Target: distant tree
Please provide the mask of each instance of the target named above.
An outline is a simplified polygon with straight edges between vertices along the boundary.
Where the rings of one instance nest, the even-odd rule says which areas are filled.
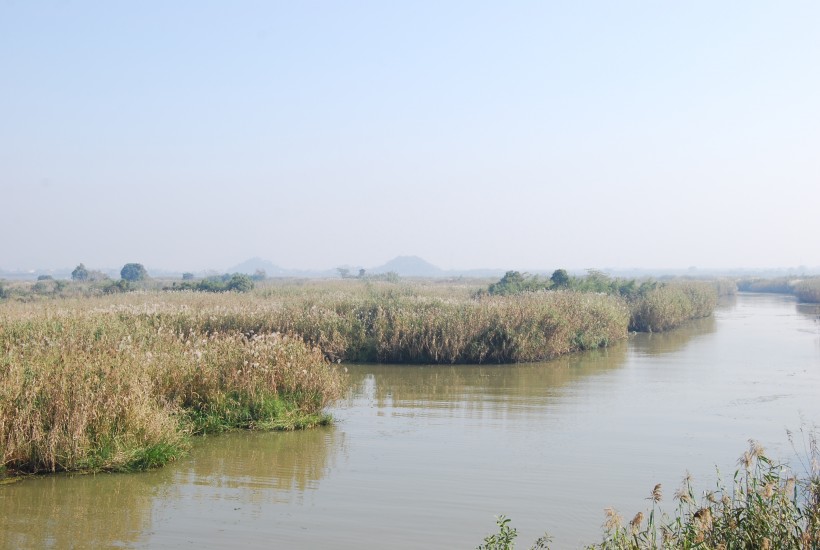
[[[524,292],[534,292],[547,289],[552,285],[549,281],[536,276],[529,276],[516,271],[509,271],[497,282],[489,285],[487,292],[492,295],[505,295],[516,294]]]
[[[79,281],[86,281],[89,277],[89,273],[83,263],[81,263],[72,271],[71,276],[72,280]]]
[[[140,281],[148,278],[148,275],[147,271],[142,264],[136,263],[127,263],[122,269],[120,275],[123,280],[131,282]]]
[[[365,269],[359,269],[358,278],[363,278],[365,277],[366,271]]]
[[[97,270],[89,270],[87,273],[87,281],[101,281],[108,280],[109,276],[101,271]]]
[[[227,283],[225,288],[229,291],[244,292],[248,292],[254,288],[254,282],[250,276],[243,274],[233,274]]]
[[[565,269],[558,269],[553,272],[550,280],[551,280],[553,286],[559,288],[565,288],[569,286],[570,281],[570,277]]]
[[[3,283],[0,280],[0,299],[3,299],[7,297],[7,292],[4,287]]]
[[[53,280],[53,277],[50,275],[40,275],[37,277],[37,281],[44,281]]]
[[[256,269],[254,275],[251,276],[251,279],[255,281],[263,281],[267,278],[266,271],[263,269]]]
[[[348,278],[350,275],[350,270],[347,268],[341,267],[336,268],[336,269],[339,274],[340,278]]]
[[[193,280],[194,278],[194,274],[189,272],[186,272],[182,274],[182,278],[184,281]]]

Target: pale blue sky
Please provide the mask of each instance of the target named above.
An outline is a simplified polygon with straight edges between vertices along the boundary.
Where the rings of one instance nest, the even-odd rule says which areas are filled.
[[[330,268],[342,264],[374,266],[400,254],[416,254],[443,268],[730,267],[819,266],[820,257],[820,2],[267,2],[105,2],[0,0],[0,269],[73,266],[116,267],[130,261],[176,270],[222,269],[257,255],[285,267]]]

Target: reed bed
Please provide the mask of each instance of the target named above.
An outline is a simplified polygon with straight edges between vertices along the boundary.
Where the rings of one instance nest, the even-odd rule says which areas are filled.
[[[630,301],[631,307],[630,330],[642,332],[655,332],[669,330],[678,326],[691,319],[707,317],[712,314],[717,303],[718,295],[718,290],[714,284],[706,282],[680,282],[661,285]]]
[[[739,280],[737,283],[738,290],[746,292],[769,293],[792,294],[794,290],[794,278],[790,277],[778,277],[776,278],[748,278]]]
[[[163,464],[183,453],[190,434],[240,427],[290,429],[328,422],[322,409],[340,394],[341,382],[338,370],[327,363],[321,352],[297,340],[276,334],[248,335],[236,332],[213,333],[181,332],[163,321],[174,308],[119,306],[102,309],[85,306],[66,309],[26,307],[0,311],[0,441],[3,445],[0,472],[17,473],[143,469]]]
[[[789,277],[782,277],[770,279],[747,279],[739,281],[737,285],[739,290],[749,292],[777,293],[784,294],[792,294],[796,297],[798,301],[806,303],[820,303],[820,277],[799,278]]]
[[[624,301],[612,296],[571,292],[546,292],[515,296],[447,299],[413,292],[371,290],[363,292],[304,294],[273,297],[265,299],[238,296],[205,302],[194,296],[185,310],[159,312],[144,319],[146,323],[163,322],[179,333],[240,333],[247,336],[275,332],[301,339],[309,345],[321,349],[330,360],[399,363],[503,363],[545,360],[567,353],[605,346],[628,335],[629,310]]]
[[[820,303],[820,278],[814,278],[796,282],[793,289],[795,295],[800,302],[809,303]]]
[[[657,285],[638,300],[597,292],[543,291],[504,296],[475,296],[476,285],[463,282],[396,284],[363,281],[319,282],[294,281],[264,285],[252,292],[215,294],[181,291],[146,290],[110,295],[77,295],[61,298],[5,297],[0,305],[0,468],[15,472],[147,468],[170,460],[182,453],[189,434],[232,428],[296,428],[328,421],[321,411],[340,394],[340,373],[330,362],[351,361],[440,364],[534,362],[577,351],[595,349],[625,338],[637,311],[643,328],[662,331],[694,316],[709,315],[714,304],[706,285]]]
[[[708,491],[699,499],[696,495],[688,474],[674,496],[677,506],[673,515],[669,516],[661,511],[663,492],[661,484],[655,485],[648,497],[652,508],[636,514],[627,522],[615,509],[606,509],[601,542],[587,546],[587,550],[657,550],[661,549],[750,550],[772,550],[779,549],[812,550],[820,548],[820,476],[816,435],[811,435],[803,475],[797,475],[786,465],[777,463],[768,458],[759,444],[751,440],[749,449],[741,457],[730,487],[719,481],[714,491]],[[479,550],[512,550],[517,533],[509,518],[502,516],[497,520],[498,532],[485,537],[484,543],[478,546]],[[550,536],[545,534],[532,545],[531,549],[550,549]]]

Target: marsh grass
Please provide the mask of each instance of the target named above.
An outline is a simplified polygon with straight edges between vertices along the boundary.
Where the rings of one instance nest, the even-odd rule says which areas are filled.
[[[622,526],[616,523],[605,526],[604,540],[588,549],[658,549],[662,548],[747,549],[781,548],[812,549],[820,547],[820,476],[816,466],[818,457],[816,438],[812,434],[809,458],[811,465],[800,480],[787,466],[773,461],[765,455],[763,448],[756,442],[750,440],[750,448],[740,457],[739,466],[729,487],[719,481],[714,491],[709,491],[701,499],[695,496],[691,478],[687,475],[676,493],[677,509],[671,518],[661,514],[658,507],[659,499],[653,499],[647,522]]]
[[[738,282],[738,288],[743,291],[752,292],[759,292],[789,294],[795,295],[798,301],[806,303],[820,303],[820,277],[797,278],[791,277],[780,277],[782,278],[764,279],[746,279]]]
[[[675,328],[692,319],[707,317],[712,314],[717,304],[718,296],[718,289],[715,284],[704,282],[677,282],[660,285],[639,296],[630,300],[631,313],[630,330],[642,332],[656,332],[669,330]]]
[[[793,291],[798,300],[805,303],[820,303],[820,278],[813,278],[800,281],[794,284]]]
[[[450,298],[412,293],[370,290],[358,293],[309,293],[255,301],[248,307],[227,307],[216,314],[208,310],[189,312],[168,321],[184,332],[190,330],[207,334],[230,331],[251,334],[278,332],[288,334],[322,350],[330,360],[396,363],[503,363],[546,360],[566,353],[605,346],[627,336],[629,309],[623,301],[611,296],[572,292],[541,292],[524,295],[476,298]]]
[[[216,294],[180,291],[139,290],[121,294],[28,299],[16,294],[0,303],[0,440],[3,444],[0,468],[14,472],[139,469],[160,464],[181,455],[191,434],[232,429],[294,429],[328,422],[322,410],[341,393],[338,361],[441,364],[535,362],[574,352],[604,347],[625,337],[637,306],[616,295],[568,290],[531,292],[509,296],[475,296],[476,285],[462,282],[398,284],[366,281],[319,282],[292,281],[284,284],[264,284],[253,292]],[[688,317],[710,314],[708,297],[700,286],[663,284],[648,293],[649,302],[638,309],[650,330],[666,330]]]
[[[250,336],[239,333],[180,333],[164,322],[164,316],[145,308],[123,306],[108,311],[85,307],[58,309],[32,307],[2,312],[0,319],[0,440],[2,444],[2,467],[8,473],[145,469],[163,464],[184,452],[191,434],[235,428],[293,429],[328,422],[321,410],[340,394],[340,375],[318,351],[297,340],[274,334]]]
[[[662,487],[657,484],[649,495],[650,509],[639,512],[626,524],[618,512],[610,508],[606,509],[601,542],[587,546],[587,550],[619,550],[700,549],[709,550],[820,549],[820,475],[816,434],[810,434],[802,475],[796,474],[792,469],[768,458],[758,443],[751,441],[749,448],[741,457],[730,487],[719,480],[715,489],[697,498],[690,476],[686,476],[674,497],[678,507],[671,517],[661,511]],[[498,533],[485,538],[485,545],[478,548],[512,549],[516,533],[508,518],[500,517]],[[543,537],[532,548],[548,548]]]

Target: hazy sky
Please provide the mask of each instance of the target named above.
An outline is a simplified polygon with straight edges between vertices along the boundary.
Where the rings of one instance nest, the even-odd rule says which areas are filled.
[[[416,254],[443,268],[758,267],[820,265],[820,2],[674,2],[582,1],[550,2],[410,1],[108,2],[0,0],[0,268],[117,267],[134,260],[150,267],[186,270],[223,269],[256,255],[285,267],[328,268],[343,264],[375,266],[397,255]]]

